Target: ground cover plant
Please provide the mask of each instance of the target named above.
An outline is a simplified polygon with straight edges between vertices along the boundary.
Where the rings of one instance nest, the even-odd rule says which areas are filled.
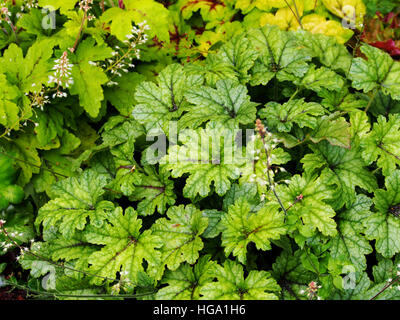
[[[383,41],[378,29],[370,30],[374,18],[397,24],[397,1],[354,0],[174,1],[133,0],[115,1],[67,0],[13,1],[0,1],[0,298],[101,299],[266,299],[301,300],[400,299],[400,101],[400,65],[394,52],[374,41]]]

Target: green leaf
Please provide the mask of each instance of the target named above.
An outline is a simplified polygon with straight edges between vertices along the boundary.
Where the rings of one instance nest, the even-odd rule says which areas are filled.
[[[252,136],[251,141],[248,142],[246,146],[247,158],[247,162],[241,169],[240,184],[254,184],[258,192],[261,196],[266,193],[270,183],[268,177],[268,171],[272,182],[275,175],[275,170],[271,170],[271,167],[279,167],[285,164],[291,160],[291,155],[282,148],[277,147],[280,141],[278,140],[276,135],[268,134],[263,141],[260,136]],[[267,156],[266,147],[268,150],[268,159]]]
[[[393,99],[400,100],[400,62],[394,61],[389,54],[377,48],[367,45],[363,45],[361,48],[361,52],[366,55],[368,61],[361,58],[354,59],[350,71],[349,77],[353,82],[353,87],[359,90],[363,90],[365,93],[375,89],[381,89],[384,93],[393,97]]]
[[[118,7],[113,7],[108,9],[103,13],[101,17],[101,21],[107,23],[111,22],[110,29],[111,34],[115,36],[118,40],[123,41],[127,40],[126,36],[130,35],[132,32],[133,12],[128,11],[122,9]]]
[[[205,62],[200,62],[196,61],[192,63],[187,64],[185,67],[189,75],[199,75],[203,76],[207,85],[214,87],[217,82],[221,80],[225,80],[230,79],[236,81],[238,80],[239,74],[235,70],[231,63],[223,59],[221,55],[217,53],[210,53],[206,58]]]
[[[280,287],[267,271],[257,271],[253,270],[249,272],[248,276],[245,279],[243,272],[243,268],[241,265],[229,260],[225,260],[224,267],[217,265],[214,272],[214,276],[217,278],[217,282],[209,283],[204,286],[200,291],[202,299],[211,300],[276,300],[277,298],[275,292],[279,291]]]
[[[300,128],[307,127],[314,129],[317,124],[317,116],[325,115],[325,109],[320,104],[312,102],[305,102],[304,99],[297,99],[291,100],[282,105],[275,102],[268,103],[264,108],[259,111],[259,115],[267,120],[268,127],[281,132],[290,132],[295,122]]]
[[[229,206],[234,205],[234,204],[238,199],[242,198],[254,206],[258,204],[257,193],[257,186],[253,183],[245,183],[240,185],[238,184],[233,184],[232,186],[227,193],[224,198],[223,205],[223,209],[226,213],[228,210]]]
[[[232,253],[241,263],[246,264],[247,245],[253,241],[257,249],[265,251],[271,249],[270,240],[274,240],[279,239],[281,235],[285,233],[286,229],[284,225],[284,217],[283,213],[279,211],[279,205],[275,204],[269,204],[265,205],[256,213],[252,212],[249,203],[243,199],[239,199],[234,205],[229,207],[228,213],[224,214],[221,220],[222,234],[222,244],[225,248],[225,255],[228,256]]]
[[[170,13],[167,9],[163,4],[153,0],[123,0],[127,11],[131,11],[133,20],[136,24],[142,22],[146,21],[146,24],[150,26],[150,30],[148,31],[150,39],[156,36],[161,41],[169,42],[170,38],[168,31],[168,27],[170,22]]]
[[[203,216],[207,218],[209,223],[207,228],[204,232],[202,236],[202,237],[207,238],[214,238],[218,236],[222,232],[223,228],[221,221],[221,219],[224,213],[220,211],[212,209],[209,209],[202,212]]]
[[[273,269],[272,274],[275,279],[283,280],[290,283],[292,282],[298,284],[308,284],[310,281],[315,279],[315,273],[307,270],[301,260],[303,252],[302,250],[298,250],[294,252],[291,250],[284,250],[276,259],[272,267]]]
[[[3,226],[7,231],[7,236],[4,232],[0,233],[0,256],[13,252],[20,246],[28,243],[31,239],[35,238],[36,234],[33,225],[34,217],[32,204],[13,206],[9,206],[1,207],[5,200],[0,197],[0,207],[2,211],[1,219],[5,221]],[[18,197],[22,192],[22,197],[24,194],[22,188],[18,190],[11,196],[15,198]],[[10,241],[9,237],[11,237],[14,241]]]
[[[17,23],[17,27],[22,28],[28,33],[37,36],[39,40],[41,37],[45,37],[49,35],[48,30],[44,29],[42,25],[43,20],[45,16],[39,8],[31,8],[29,13],[24,14],[19,18]]]
[[[99,284],[104,281],[100,277],[105,277],[114,279],[118,273],[122,273],[126,279],[131,281],[134,285],[138,278],[138,273],[144,270],[143,261],[147,262],[149,268],[155,268],[160,262],[160,252],[156,249],[161,247],[162,243],[160,238],[153,234],[151,230],[139,231],[142,227],[142,220],[138,219],[135,210],[129,207],[124,211],[119,207],[107,216],[108,222],[101,228],[89,226],[85,234],[86,239],[91,243],[104,246],[100,250],[92,254],[88,260],[91,265],[90,270],[99,277],[91,279],[94,284]]]
[[[19,186],[14,184],[16,171],[13,166],[13,162],[12,159],[4,155],[0,154],[0,210],[6,209],[10,203],[14,204],[18,204],[22,201],[24,197],[24,193],[23,189]]]
[[[64,176],[71,177],[76,174],[77,166],[72,161],[70,154],[81,144],[81,140],[66,130],[64,130],[60,139],[60,148],[42,152],[41,155],[43,161],[41,169],[38,175],[35,175],[32,180],[37,192],[42,192],[46,191],[49,195],[51,193],[50,189],[53,184],[58,181],[59,178]]]
[[[384,283],[388,281],[388,279],[392,279],[396,277],[397,275],[397,271],[399,268],[398,264],[397,267],[394,262],[392,260],[388,259],[384,259],[380,261],[379,261],[377,265],[373,266],[372,271],[374,279],[376,283]]]
[[[55,10],[60,9],[61,13],[65,13],[70,10],[74,9],[75,6],[78,1],[79,0],[66,0],[61,2],[57,0],[39,0],[39,4],[41,7],[45,7],[50,6]]]
[[[52,261],[58,261],[62,260],[68,262],[68,265],[73,265],[72,269],[66,268],[65,271],[66,274],[75,278],[76,279],[81,279],[85,276],[85,272],[87,272],[89,263],[88,261],[90,257],[94,252],[98,251],[98,246],[92,244],[88,242],[82,235],[78,235],[78,236],[67,239],[61,236],[44,243],[44,245],[48,247],[49,253]]]
[[[392,174],[385,179],[386,190],[380,189],[376,190],[374,199],[373,199],[375,207],[378,212],[370,216],[364,220],[365,229],[365,235],[368,240],[376,240],[375,246],[378,253],[382,254],[386,258],[390,258],[397,253],[400,252],[400,220],[397,215],[398,213],[398,206],[400,203],[400,170],[395,170]]]
[[[74,234],[76,229],[83,230],[87,223],[87,218],[90,218],[90,223],[101,228],[106,217],[106,212],[114,209],[114,205],[110,202],[106,201],[102,201],[102,196],[105,192],[103,187],[107,184],[108,180],[106,176],[100,175],[93,171],[87,170],[78,178],[73,177],[60,181],[53,186],[51,194],[53,199],[41,208],[35,223],[38,227],[42,222],[45,230],[52,228],[59,229],[65,238],[71,238]]]
[[[235,144],[235,139],[237,131],[228,130],[223,127],[214,127],[210,126],[206,129],[188,130],[179,135],[179,140],[183,142],[183,146],[175,145],[169,148],[168,153],[161,161],[167,170],[172,170],[172,177],[176,178],[181,176],[185,173],[190,173],[183,191],[184,197],[193,198],[198,194],[203,197],[207,196],[210,192],[210,184],[214,184],[216,193],[221,196],[225,194],[229,189],[231,185],[231,179],[235,179],[239,178],[240,172],[239,168],[243,165],[246,160],[242,155],[241,150]]]
[[[104,93],[105,99],[111,103],[118,111],[121,115],[126,116],[131,116],[134,106],[136,102],[134,95],[136,88],[145,78],[142,74],[132,72],[125,74],[120,77],[114,80],[118,85],[104,89]]]
[[[123,146],[127,153],[133,153],[134,149],[134,143],[137,138],[145,133],[143,128],[138,122],[131,118],[126,118],[122,116],[113,116],[115,117],[110,117],[102,129],[103,133],[102,132],[103,146],[111,147],[111,149]]]
[[[182,15],[185,20],[191,18],[196,11],[200,11],[200,14],[204,21],[219,21],[225,17],[229,20],[232,18],[236,11],[230,3],[222,3],[224,2],[215,3],[207,1],[198,1],[182,0],[177,3],[177,8]]]
[[[358,142],[357,138],[359,138],[361,142],[370,130],[370,125],[367,113],[366,113],[362,111],[358,110],[350,113],[350,118],[351,128],[350,126],[352,140],[357,141],[358,144]]]
[[[53,109],[51,109],[45,112],[37,111],[36,116],[37,114],[37,121],[38,125],[36,128],[37,138],[40,147],[45,147],[49,145],[54,140],[59,136],[63,135],[63,123],[64,125],[62,114],[57,111]]]
[[[101,21],[107,23],[111,22],[110,30],[112,35],[116,36],[121,41],[126,40],[126,36],[132,34],[132,22],[137,24],[146,21],[147,26],[151,29],[147,32],[151,38],[157,37],[161,41],[169,42],[170,37],[168,32],[170,20],[170,12],[161,4],[153,0],[124,0],[125,9],[115,7],[107,9],[101,16]]]
[[[214,276],[213,272],[216,264],[214,261],[210,261],[210,256],[206,255],[201,257],[193,267],[186,263],[180,266],[177,270],[173,271],[168,270],[160,283],[169,284],[157,292],[156,299],[163,300],[196,300],[200,299],[200,290],[208,283],[212,282]]]
[[[378,92],[375,97],[372,101],[369,111],[372,114],[376,117],[379,117],[379,115],[383,115],[400,113],[400,102],[399,100],[395,100],[389,95],[385,95],[382,91],[378,91]],[[365,98],[369,100],[365,100],[365,105],[367,105],[367,102],[372,98],[368,97]]]
[[[382,115],[378,117],[376,122],[374,122],[372,131],[365,137],[361,140],[362,156],[368,165],[377,160],[378,167],[382,168],[383,175],[388,176],[395,170],[398,164],[400,164],[400,125],[399,121],[400,117],[396,114],[390,114],[388,120]]]
[[[219,122],[228,128],[234,129],[240,124],[248,124],[254,122],[256,117],[256,103],[250,102],[250,98],[247,94],[247,88],[229,79],[221,80],[216,83],[216,89],[204,86],[188,90],[185,94],[186,100],[195,105],[190,108],[188,113],[182,116],[179,122],[182,127],[198,128],[203,123],[211,120]]]
[[[30,269],[30,275],[35,278],[38,278],[42,276],[49,275],[46,282],[46,288],[51,289],[55,289],[55,283],[57,278],[62,271],[58,268],[51,262],[51,253],[48,246],[45,243],[37,242],[30,247],[30,251],[35,254],[23,254],[19,260],[19,262],[24,270]]]
[[[327,89],[323,89],[317,93],[323,99],[321,103],[322,105],[332,111],[338,110],[349,111],[355,111],[358,109],[362,109],[366,107],[368,103],[368,101],[361,99],[359,95],[355,94],[349,93],[349,90],[346,85],[339,91],[332,91]]]
[[[370,254],[373,250],[371,246],[364,236],[364,230],[363,223],[372,214],[369,210],[372,204],[371,199],[364,195],[358,195],[354,202],[349,206],[347,210],[339,214],[336,220],[338,224],[338,234],[330,240],[331,246],[329,250],[331,254],[331,259],[339,262],[344,265],[350,264],[354,266],[357,271],[362,271],[366,269],[367,265],[365,255]]]
[[[126,196],[133,196],[135,189],[135,185],[140,185],[143,176],[135,169],[137,164],[134,157],[135,142],[137,138],[144,134],[143,127],[138,122],[133,119],[127,119],[121,116],[110,117],[107,123],[103,127],[104,131],[102,135],[103,140],[103,144],[94,148],[102,150],[105,148],[109,148],[110,152],[114,157],[114,161],[116,172],[114,179],[109,186],[111,188],[115,191],[119,191]]]
[[[330,299],[337,300],[368,300],[374,296],[367,291],[371,285],[371,281],[368,276],[365,272],[361,273],[357,272],[355,274],[355,282],[351,287],[344,290],[337,290],[332,293]]]
[[[90,116],[94,118],[98,116],[104,96],[102,87],[108,80],[108,78],[102,69],[99,67],[89,64],[89,61],[96,61],[106,59],[112,57],[111,52],[113,50],[105,45],[99,45],[95,46],[95,40],[92,38],[88,38],[80,44],[76,52],[75,60],[76,64],[75,63],[72,69],[72,76],[74,80],[74,83],[71,87],[70,91],[72,95],[78,95],[79,97],[80,104]]]
[[[37,148],[38,148],[38,143],[36,137],[32,134],[23,134],[17,138],[13,138],[12,142],[7,142],[1,145],[5,149],[7,154],[8,154],[21,161],[16,161],[16,164],[22,169],[19,173],[17,181],[18,185],[24,186],[31,180],[33,173],[38,173],[40,172],[39,168],[41,167],[41,159],[39,156]]]
[[[324,183],[319,179],[315,180],[310,176],[306,176],[294,175],[291,180],[288,186],[278,185],[276,191],[284,206],[287,210],[288,216],[287,224],[292,228],[298,228],[303,235],[309,237],[313,235],[316,228],[323,234],[327,236],[333,236],[337,234],[335,221],[332,219],[335,215],[335,211],[324,201],[332,198],[333,194],[332,190]]]
[[[314,153],[307,154],[300,162],[304,164],[305,173],[312,174],[316,171],[321,173],[321,181],[327,185],[335,185],[341,192],[337,194],[338,207],[341,207],[345,202],[348,207],[356,200],[356,194],[355,190],[356,186],[360,187],[369,192],[373,192],[378,187],[375,176],[365,168],[365,163],[361,157],[360,147],[354,145],[350,150],[330,145],[328,142],[324,141],[318,144],[309,146]]]
[[[266,26],[260,29],[254,29],[249,31],[249,38],[254,48],[260,52],[260,56],[256,61],[254,66],[251,70],[252,74],[252,79],[250,83],[253,85],[257,85],[261,84],[265,85],[276,76],[279,81],[285,80],[289,77],[303,77],[309,69],[307,62],[311,60],[308,50],[300,44],[296,38],[290,33],[282,31],[277,26]]]
[[[334,113],[318,118],[316,127],[310,135],[310,139],[315,143],[318,143],[323,140],[327,140],[331,145],[338,146],[346,148],[350,148],[350,140],[351,136],[350,131],[350,126],[346,119],[342,117],[338,117],[338,113]]]
[[[20,110],[18,106],[15,101],[19,94],[18,90],[15,86],[11,86],[7,81],[5,74],[0,74],[0,124],[7,128],[14,128],[19,126],[19,116]]]
[[[273,1],[253,0],[237,0],[235,4],[235,8],[239,9],[245,14],[252,11],[252,9],[256,8],[265,11],[270,11],[272,8],[277,7],[284,7],[286,3],[282,0],[283,1],[276,0],[278,1]]]
[[[203,243],[201,237],[208,225],[208,219],[202,215],[201,211],[192,205],[181,205],[172,207],[167,212],[167,218],[158,219],[151,227],[152,232],[163,240],[164,245],[161,249],[161,256],[162,262],[159,267],[161,275],[165,265],[171,270],[176,270],[182,262],[187,262],[193,265],[199,257],[199,252],[203,247]]]
[[[51,39],[45,39],[34,43],[28,50],[27,54],[24,58],[22,49],[15,44],[11,44],[0,59],[0,73],[5,73],[9,82],[10,83],[17,86],[22,93],[38,92],[42,86],[47,83],[49,75],[53,66],[50,58],[53,54],[53,48],[55,45],[55,41]]]
[[[232,38],[232,39],[221,47],[216,55],[220,59],[221,63],[225,63],[231,67],[235,72],[237,77],[241,83],[246,83],[250,80],[250,76],[248,73],[258,56],[258,52],[253,48],[249,40],[245,38],[245,34],[241,34]]]
[[[299,80],[294,80],[294,83],[297,85],[319,93],[324,90],[336,91],[340,91],[343,87],[345,83],[344,79],[339,75],[335,72],[325,67],[316,68],[315,66],[311,66],[305,75]]]
[[[172,64],[167,67],[161,72],[157,78],[157,85],[152,82],[143,82],[139,84],[136,90],[135,98],[138,103],[133,111],[134,118],[145,126],[148,131],[152,129],[162,129],[167,133],[169,121],[179,118],[188,105],[184,96],[188,89],[202,83],[202,77],[194,75],[185,75],[183,67],[177,64]]]

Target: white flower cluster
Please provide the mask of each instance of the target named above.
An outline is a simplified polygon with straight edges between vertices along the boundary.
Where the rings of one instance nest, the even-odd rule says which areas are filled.
[[[1,1],[3,2],[0,2],[0,23],[3,19],[3,18],[7,21],[9,21],[9,17],[11,17],[11,12],[9,11],[7,6],[5,2]]]
[[[54,74],[49,77],[48,83],[54,83],[58,86],[56,87],[57,93],[53,94],[53,98],[58,97],[67,97],[67,93],[61,91],[60,88],[63,87],[67,88],[73,84],[73,79],[71,75],[71,71],[74,64],[70,64],[68,57],[68,53],[69,52],[65,51],[60,59],[55,60],[55,65],[53,68]]]
[[[80,9],[84,11],[87,16],[87,19],[90,21],[96,18],[92,15],[87,15],[88,11],[92,9],[93,1],[94,0],[81,0],[79,3],[79,5]]]
[[[117,45],[113,48],[116,50],[112,52],[113,58],[107,60],[108,66],[105,64],[102,65],[103,68],[113,76],[121,77],[123,73],[127,73],[129,68],[134,68],[135,66],[131,61],[135,59],[140,59],[140,50],[137,46],[144,44],[148,41],[148,36],[145,32],[150,29],[145,20],[143,22],[138,24],[138,27],[134,26],[131,31],[131,34],[127,35],[125,40],[123,42],[125,46],[122,48]],[[115,81],[111,81],[106,84],[109,86],[113,86],[119,84]]]
[[[86,12],[88,12],[90,10],[93,3],[93,0],[83,0],[79,2],[80,9]]]
[[[301,289],[300,294],[304,294],[307,293],[307,296],[310,301],[316,297],[317,297],[317,300],[321,300],[321,299],[317,294],[318,290],[323,286],[319,285],[318,284],[318,283],[314,281],[311,281],[308,286],[306,290],[302,290]]]

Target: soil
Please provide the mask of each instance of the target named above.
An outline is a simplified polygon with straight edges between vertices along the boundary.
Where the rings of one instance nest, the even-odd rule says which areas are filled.
[[[6,262],[7,266],[3,273],[0,275],[6,279],[10,279],[12,277],[19,279],[26,277],[25,273],[19,268],[14,268],[13,263],[16,259],[18,253],[17,249],[9,252],[3,256],[0,256],[0,263]],[[5,287],[0,287],[0,300],[27,300],[27,293],[23,290],[12,288],[10,285]]]

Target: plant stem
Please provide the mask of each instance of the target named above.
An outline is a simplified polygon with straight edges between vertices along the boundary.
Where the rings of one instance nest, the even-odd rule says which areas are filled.
[[[275,190],[270,174],[270,159],[269,150],[267,145],[265,141],[265,136],[262,135],[261,137],[264,148],[265,154],[266,152],[267,164],[267,175],[268,183],[270,187],[271,190],[273,191],[274,195],[283,211],[285,216],[287,215],[287,212],[280,199]]]
[[[298,89],[300,88],[296,88],[296,91],[295,91],[287,102],[288,103],[294,99],[296,97],[300,90]]]
[[[379,90],[375,89],[373,94],[369,101],[367,106],[366,107],[364,111],[365,112],[367,113],[373,102],[378,92],[378,91]]]
[[[72,48],[70,48],[71,53],[72,52],[75,52],[77,46],[79,42],[79,40],[81,36],[85,23],[87,19],[87,15],[85,11],[84,14],[84,18],[83,16],[79,32],[77,37]]]
[[[302,24],[301,22],[301,18],[295,1],[297,0],[293,0],[293,2],[295,9],[296,12],[294,12],[287,0],[284,0],[287,5],[295,17],[301,28],[302,29],[304,29]]]

